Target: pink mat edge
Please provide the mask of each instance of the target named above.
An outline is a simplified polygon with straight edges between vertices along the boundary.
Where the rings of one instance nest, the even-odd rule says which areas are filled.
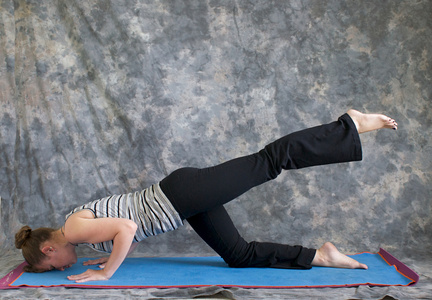
[[[11,284],[22,274],[24,266],[28,264],[25,262],[23,262],[5,276],[4,277],[0,279],[0,290],[4,289],[8,289],[19,288],[17,287],[10,287],[9,285]]]
[[[419,275],[412,270],[403,263],[397,259],[392,255],[384,249],[380,248],[379,252],[378,252],[389,265],[392,265],[396,267],[397,271],[398,271],[403,275],[408,278],[412,280],[413,282],[409,284],[408,285],[412,286],[417,284],[419,280]]]
[[[176,286],[116,286],[82,285],[76,284],[64,285],[42,286],[10,286],[22,273],[23,268],[28,263],[24,262],[17,267],[0,280],[0,290],[7,289],[32,288],[68,287],[69,288],[82,288],[105,289],[116,289],[121,288],[125,289],[148,288],[189,288],[206,287],[211,285],[198,285]],[[381,247],[378,253],[388,264],[396,267],[397,271],[406,277],[413,281],[406,286],[414,286],[419,280],[419,275],[412,270]],[[275,288],[273,289],[282,288],[288,289],[295,288],[320,288],[335,287],[333,288],[342,287],[354,287],[364,285],[370,285],[370,283],[362,283],[360,284],[333,285],[317,286],[259,286],[255,287],[251,286],[231,285],[215,285],[218,286],[228,288],[232,287],[245,288]],[[389,286],[386,284],[381,285],[379,284],[373,284],[373,286]],[[371,253],[369,252],[361,252],[364,253]]]

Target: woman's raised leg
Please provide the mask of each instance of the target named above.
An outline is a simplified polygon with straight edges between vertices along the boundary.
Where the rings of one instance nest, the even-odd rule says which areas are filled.
[[[174,172],[161,181],[161,188],[184,219],[194,215],[225,204],[252,188],[277,177],[282,170],[297,169],[319,165],[362,160],[362,152],[359,134],[382,128],[390,128],[397,129],[397,124],[394,120],[379,114],[363,114],[354,110],[350,110],[336,121],[331,123],[303,130],[289,134],[269,144],[260,151],[250,155],[234,159],[216,166],[202,169],[188,168],[180,169]]]

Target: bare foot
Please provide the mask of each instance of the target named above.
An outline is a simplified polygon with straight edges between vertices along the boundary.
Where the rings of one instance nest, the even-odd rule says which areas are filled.
[[[335,246],[331,242],[326,242],[321,248],[317,250],[314,258],[312,262],[312,266],[332,267],[336,268],[359,269],[368,269],[367,265],[361,263],[339,252]]]
[[[365,114],[351,108],[347,113],[351,117],[355,124],[359,134],[383,128],[388,128],[392,129],[397,130],[397,123],[392,119],[384,115],[380,114]]]

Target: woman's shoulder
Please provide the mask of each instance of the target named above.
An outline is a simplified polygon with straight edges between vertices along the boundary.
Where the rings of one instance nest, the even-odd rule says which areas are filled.
[[[76,212],[75,212],[69,216],[69,218],[73,216],[74,217],[89,219],[94,219],[95,217],[95,215],[93,211],[89,209],[83,209]]]
[[[96,218],[93,212],[89,209],[83,209],[72,213],[66,220],[62,232],[64,236],[69,242],[73,244],[78,244],[83,242],[79,239],[77,239],[77,235],[79,237],[83,227],[83,222]]]

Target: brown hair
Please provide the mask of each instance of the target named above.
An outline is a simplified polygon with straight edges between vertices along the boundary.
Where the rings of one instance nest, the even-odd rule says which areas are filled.
[[[45,259],[46,255],[41,251],[40,247],[42,243],[50,239],[52,234],[55,230],[51,228],[40,228],[33,230],[28,226],[24,226],[15,234],[15,245],[17,249],[22,249],[22,254],[28,265],[24,267],[24,271],[29,272],[44,272],[41,270],[34,267],[43,261]]]

